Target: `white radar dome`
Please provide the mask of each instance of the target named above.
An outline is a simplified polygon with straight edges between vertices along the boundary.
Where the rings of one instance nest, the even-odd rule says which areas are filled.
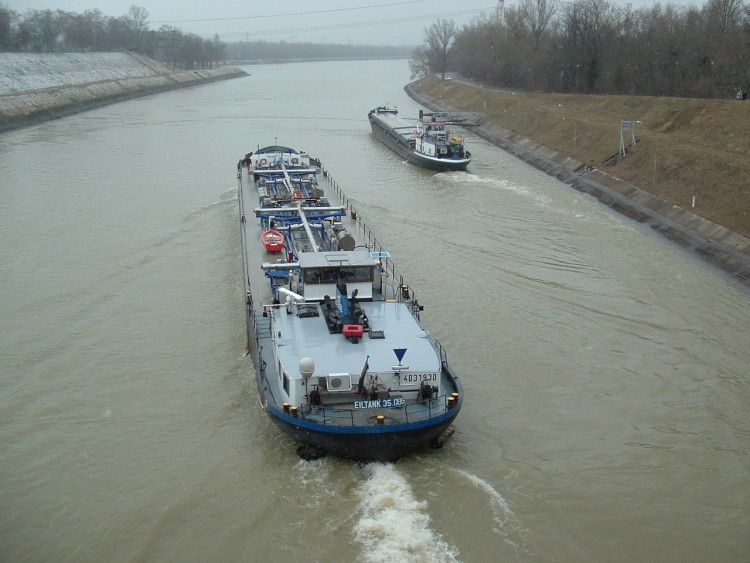
[[[308,378],[312,376],[315,370],[315,363],[313,359],[308,357],[305,357],[299,360],[299,370],[301,374],[304,378]]]

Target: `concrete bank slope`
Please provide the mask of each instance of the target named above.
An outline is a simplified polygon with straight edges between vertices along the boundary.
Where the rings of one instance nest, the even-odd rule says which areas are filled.
[[[750,286],[750,239],[711,222],[595,168],[588,167],[577,160],[541,145],[523,136],[485,121],[478,127],[472,128],[472,132],[537,168],[582,192],[589,194],[616,211],[652,228],[659,233],[731,274],[746,286]],[[454,107],[420,93],[416,82],[406,85],[405,90],[414,100],[428,108],[439,111],[462,111]]]
[[[241,68],[231,66],[209,69],[177,71],[147,57],[131,53],[0,53],[0,132],[30,125],[122,100],[204,83],[248,75]]]

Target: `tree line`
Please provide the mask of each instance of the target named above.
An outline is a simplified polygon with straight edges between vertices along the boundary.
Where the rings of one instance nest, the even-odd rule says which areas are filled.
[[[424,31],[424,43],[413,50],[409,64],[413,78],[431,73],[457,72],[462,76],[491,86],[530,91],[575,93],[643,95],[708,98],[734,96],[750,87],[750,4],[739,0],[710,0],[702,7],[657,3],[647,8],[620,7],[605,0],[520,0],[516,5],[482,15],[460,29],[450,20],[439,20]]]
[[[259,41],[243,41],[232,43],[227,43],[226,48],[227,59],[238,61],[308,60],[341,59],[351,59],[394,58],[407,59],[411,51],[410,47],[377,46],[340,44],[295,43],[283,41]]]
[[[225,47],[218,39],[206,40],[194,34],[189,34],[173,26],[163,25],[156,31],[149,29],[148,22],[149,13],[144,7],[131,6],[126,15],[118,17],[104,16],[98,9],[88,10],[81,14],[59,10],[30,10],[22,16],[0,3],[0,52],[98,52],[135,51],[180,69],[211,68],[225,59]]]
[[[211,41],[168,25],[163,25],[157,30],[149,29],[147,9],[133,5],[124,16],[116,17],[105,17],[98,9],[88,10],[81,14],[59,10],[30,10],[23,16],[7,8],[0,1],[0,52],[94,52],[135,51],[179,69],[210,68],[227,60],[245,61],[300,60],[356,58],[409,58],[411,47],[374,46],[257,41],[221,42],[217,35]]]

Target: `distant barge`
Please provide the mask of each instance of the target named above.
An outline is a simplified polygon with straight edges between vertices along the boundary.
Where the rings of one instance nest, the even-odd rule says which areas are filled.
[[[395,152],[413,164],[437,171],[464,171],[471,161],[471,153],[465,148],[464,137],[454,129],[449,129],[449,125],[458,125],[456,121],[443,119],[449,114],[426,113],[420,110],[418,119],[408,120],[399,116],[397,108],[388,106],[380,106],[370,111],[368,117],[373,134],[376,138]]]

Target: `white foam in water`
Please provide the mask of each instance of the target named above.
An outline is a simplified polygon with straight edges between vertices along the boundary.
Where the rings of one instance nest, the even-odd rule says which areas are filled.
[[[361,516],[355,527],[356,538],[363,546],[362,560],[370,562],[452,562],[457,561],[458,552],[444,541],[430,526],[430,518],[427,512],[427,503],[416,499],[409,485],[392,464],[373,463],[364,466],[363,470],[367,478],[359,492],[361,499],[359,506]]]
[[[509,545],[516,547],[520,547],[526,542],[526,531],[515,518],[507,502],[504,498],[491,484],[477,476],[465,470],[452,468],[453,470],[485,493],[489,502],[493,515],[493,519],[498,526],[497,532],[501,534]]]
[[[329,458],[325,457],[317,460],[298,460],[295,469],[297,473],[296,480],[300,490],[305,494],[295,496],[295,502],[302,502],[307,509],[317,509],[324,504],[327,497],[340,496],[344,481],[330,478],[334,467]]]
[[[510,191],[525,196],[530,196],[536,199],[541,198],[540,203],[544,203],[550,200],[547,196],[542,196],[528,187],[510,182],[506,179],[480,176],[466,172],[449,172],[436,174],[440,179],[450,183],[474,184],[479,186],[483,185],[492,188]]]
[[[492,487],[492,485],[475,475],[463,469],[453,469],[458,473],[468,480],[473,484],[487,493],[492,505],[499,507],[504,515],[511,516],[512,513],[506,501],[502,495]]]

